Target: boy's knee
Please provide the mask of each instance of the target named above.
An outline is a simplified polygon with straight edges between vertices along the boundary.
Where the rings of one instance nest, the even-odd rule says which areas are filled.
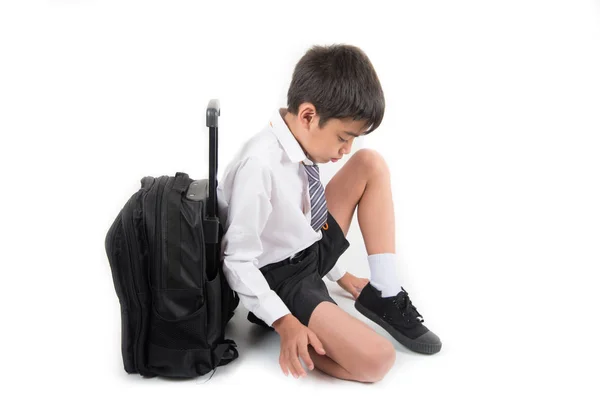
[[[361,365],[356,372],[358,379],[364,382],[376,382],[382,380],[391,369],[395,363],[396,357],[396,351],[391,342],[385,340],[369,349],[368,355],[365,356]]]
[[[358,157],[362,165],[368,170],[372,172],[376,172],[378,174],[385,173],[389,172],[388,166],[385,160],[381,154],[376,150],[368,148],[364,148],[359,150],[355,153],[354,157]]]

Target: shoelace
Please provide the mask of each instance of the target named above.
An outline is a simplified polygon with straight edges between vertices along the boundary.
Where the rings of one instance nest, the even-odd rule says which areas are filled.
[[[410,325],[414,325],[418,323],[423,323],[424,319],[423,317],[412,303],[407,293],[402,286],[402,290],[396,295],[392,301],[394,305],[402,314],[402,316],[406,318],[406,323]]]

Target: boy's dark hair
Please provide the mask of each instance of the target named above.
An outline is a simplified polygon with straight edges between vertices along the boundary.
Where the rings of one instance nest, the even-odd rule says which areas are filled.
[[[361,49],[355,46],[334,44],[329,46],[315,45],[308,50],[295,66],[290,86],[287,94],[288,112],[297,115],[301,104],[305,102],[313,103],[320,118],[319,125],[321,129],[330,118],[351,118],[355,120],[365,120],[368,128],[365,134],[370,133],[379,126],[383,118],[385,106],[383,91],[375,70],[369,59]]]

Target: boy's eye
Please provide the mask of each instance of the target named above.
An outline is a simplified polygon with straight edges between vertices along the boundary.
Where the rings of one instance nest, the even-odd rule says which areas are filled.
[[[347,141],[345,140],[339,136],[338,137],[339,141],[344,143],[345,142]]]

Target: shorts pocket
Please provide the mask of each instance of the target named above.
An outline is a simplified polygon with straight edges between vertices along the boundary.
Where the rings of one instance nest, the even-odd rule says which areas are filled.
[[[318,267],[317,252],[313,249],[308,249],[301,259],[289,263],[278,267],[270,271],[265,275],[270,286],[272,288],[278,293],[284,286],[293,285],[300,280],[317,271]]]
[[[317,253],[315,245],[310,247],[306,248],[299,253],[295,258],[291,259],[289,263],[283,267],[292,266],[304,265],[316,258]]]

